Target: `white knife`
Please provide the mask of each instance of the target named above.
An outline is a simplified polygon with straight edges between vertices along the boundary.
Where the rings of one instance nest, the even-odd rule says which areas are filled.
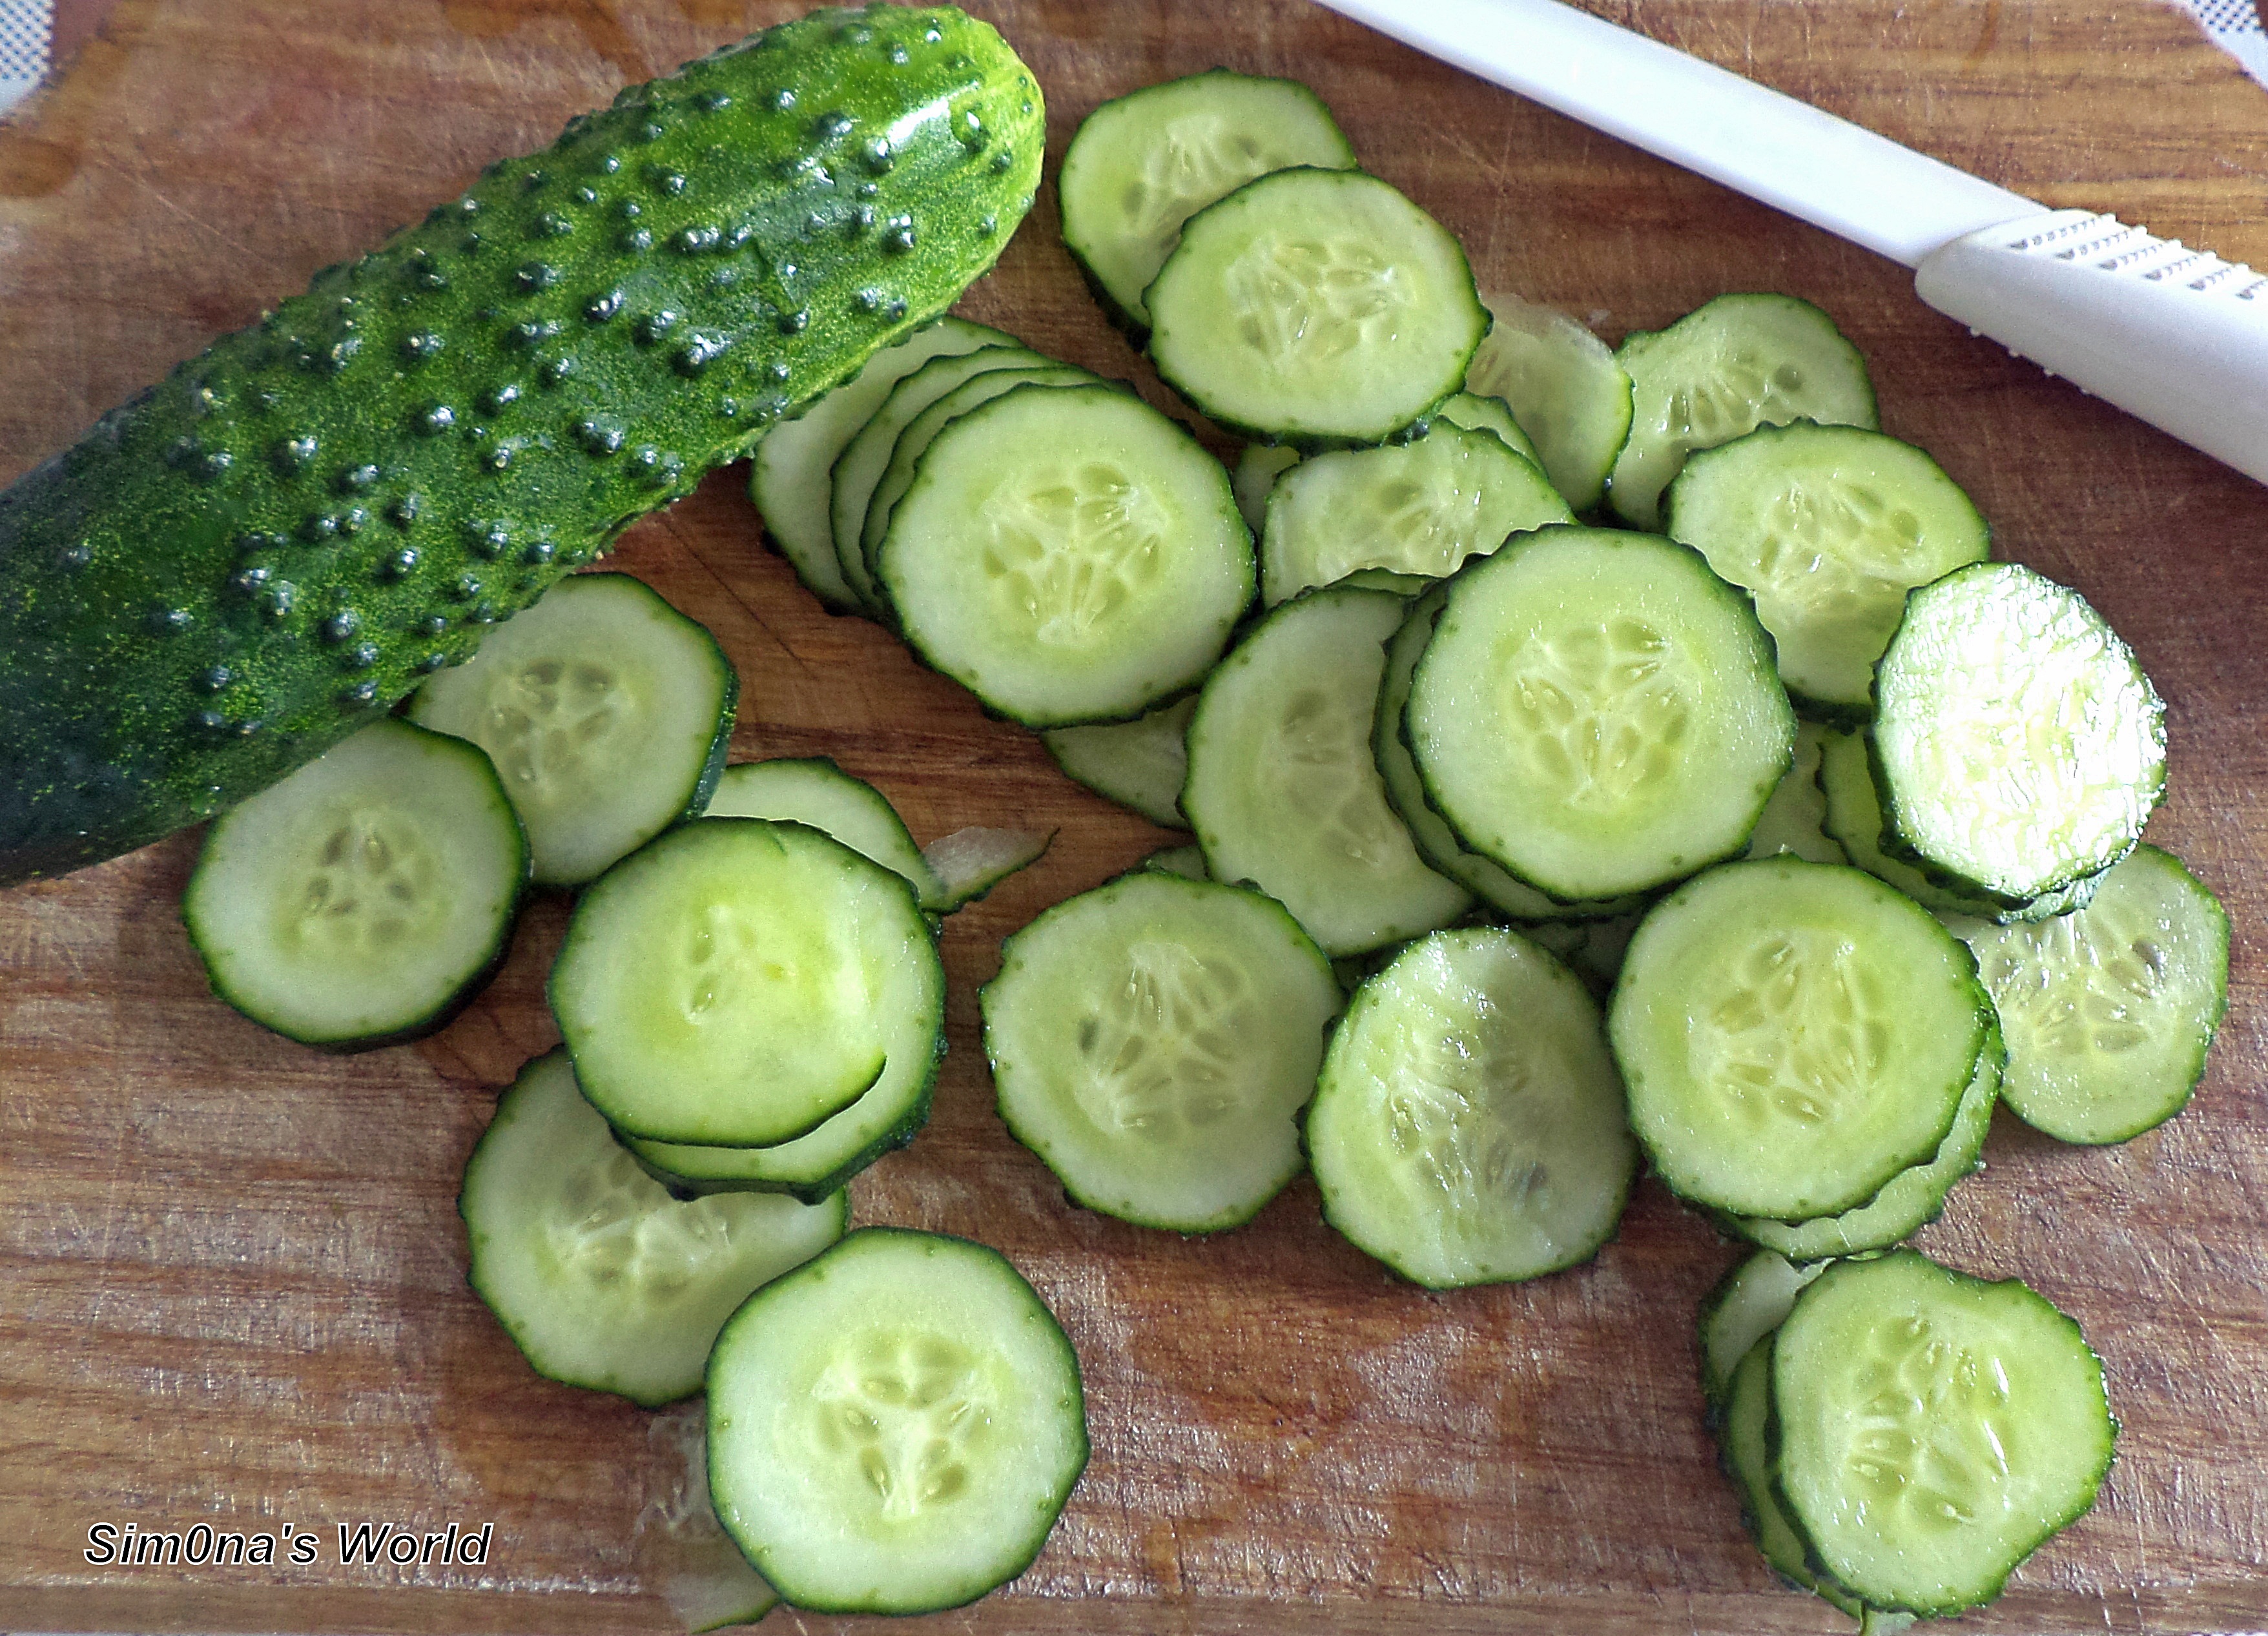
[[[2052,210],[1852,124],[1555,0],[1321,0],[1321,4],[1445,61],[1916,269],[1916,291],[1926,304],[2258,481],[2268,483],[2268,276],[2087,209]]]

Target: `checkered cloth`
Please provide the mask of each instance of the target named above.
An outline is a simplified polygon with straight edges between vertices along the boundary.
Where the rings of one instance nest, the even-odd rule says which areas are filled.
[[[2263,12],[2254,0],[2175,0],[2196,18],[2214,42],[2238,60],[2250,77],[2268,86],[2268,27],[2264,27]]]

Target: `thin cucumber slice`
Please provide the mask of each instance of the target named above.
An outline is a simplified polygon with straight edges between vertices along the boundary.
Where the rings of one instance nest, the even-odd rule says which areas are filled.
[[[1042,734],[1042,742],[1060,768],[1075,781],[1167,829],[1188,827],[1177,803],[1187,769],[1185,732],[1198,700],[1194,693],[1150,711],[1131,722],[1053,729]]]
[[[1720,576],[1752,592],[1762,621],[1776,640],[1780,674],[1799,707],[1835,721],[1862,721],[1871,714],[1874,667],[1903,616],[1908,591],[1990,554],[1990,529],[1970,499],[1925,451],[1877,431],[1800,422],[1764,428],[1690,458],[1665,494],[1666,533],[1700,550]]]
[[[1588,1260],[1616,1229],[1636,1167],[1636,1153],[1596,1003],[1566,966],[1516,932],[1494,927],[1438,932],[1411,944],[1359,987],[1332,1038],[1303,1129],[1326,1220],[1358,1246],[1424,1288],[1446,1288],[1535,1278]]]
[[[1077,366],[1060,364],[1021,370],[990,370],[977,374],[918,413],[898,436],[887,466],[866,506],[859,546],[866,568],[865,583],[871,588],[878,583],[880,548],[895,505],[911,485],[920,458],[936,435],[949,422],[1020,385],[1064,385],[1097,383],[1100,378]]]
[[[2009,1067],[2000,1095],[2026,1123],[2060,1141],[2095,1144],[2122,1141],[2162,1123],[2185,1106],[2203,1074],[2209,1045],[2227,1006],[2229,936],[2228,918],[2211,892],[2173,855],[2145,843],[2105,874],[2089,903],[2072,913],[2036,924],[1963,929],[2008,1036]]]
[[[1733,1388],[1734,1373],[1751,1349],[1784,1320],[1801,1289],[1824,1270],[1824,1263],[1800,1266],[1771,1251],[1758,1249],[1735,1266],[1702,1303],[1697,1327],[1704,1393],[1712,1411],[1722,1411]]]
[[[1880,662],[1870,745],[1884,812],[1886,847],[1914,857],[1956,889],[2004,906],[2020,906],[2108,869],[2131,850],[2163,793],[2166,767],[2163,705],[2132,652],[2080,594],[2014,563],[1984,563],[1961,569],[1910,594],[1904,620]]]
[[[1533,922],[1619,915],[1637,908],[1643,900],[1634,898],[1584,904],[1563,904],[1513,877],[1492,860],[1465,849],[1447,823],[1429,804],[1402,729],[1410,679],[1447,597],[1447,587],[1435,586],[1410,603],[1386,647],[1386,660],[1373,714],[1372,751],[1388,805],[1404,823],[1421,857],[1430,866],[1465,887],[1489,907],[1516,921]]]
[[[1793,1261],[1814,1263],[1828,1258],[1848,1258],[1887,1248],[1902,1242],[1939,1216],[1954,1186],[1978,1170],[2008,1057],[1996,1021],[1948,1132],[1930,1163],[1901,1171],[1865,1204],[1839,1214],[1794,1223],[1756,1218],[1724,1218],[1735,1234]]]
[[[1219,656],[1253,591],[1252,552],[1224,470],[1182,426],[1131,394],[1101,385],[1056,388],[1025,384],[945,426],[923,455],[914,483],[898,504],[880,552],[880,576],[907,640],[929,664],[963,684],[993,711],[1035,728],[1129,718],[1195,685]]]
[[[874,787],[843,772],[830,758],[773,759],[726,767],[703,816],[788,820],[811,825],[904,877],[915,889],[924,909],[941,913],[946,891],[891,803]]]
[[[537,884],[580,885],[678,820],[701,812],[724,766],[738,694],[738,673],[710,633],[637,579],[617,572],[575,575],[554,586],[538,604],[489,634],[470,662],[428,679],[409,701],[409,717],[418,725],[473,741],[487,752],[527,831]]]
[[[1827,729],[1808,722],[1799,723],[1793,762],[1760,815],[1745,855],[1754,859],[1787,853],[1812,862],[1840,864],[1850,861],[1842,847],[1827,831],[1828,802],[1820,781],[1822,759],[1829,734]]]
[[[1154,326],[1148,351],[1161,377],[1204,415],[1241,435],[1310,448],[1379,443],[1408,427],[1462,387],[1466,366],[1489,325],[1462,248],[1446,229],[1387,183],[1359,172],[1298,167],[1260,177],[1189,219],[1181,241],[1144,296]]]
[[[791,1605],[820,1612],[909,1614],[964,1605],[1018,1575],[1036,1558],[1088,1457],[1084,1398],[1078,1361],[1060,1325],[1036,1293],[998,1253],[966,1240],[887,1228],[865,1228],[748,1300],[720,1333],[707,1376],[710,1479],[718,1520]]]
[[[512,922],[530,872],[528,842],[489,758],[476,746],[395,720],[377,722],[223,816],[209,832],[182,900],[182,918],[216,994],[254,1021],[299,1042],[335,1050],[360,1049],[417,1037],[441,1027],[476,994],[509,950]]]
[[[617,1393],[650,1408],[699,1391],[705,1363],[721,1325],[751,1292],[810,1258],[842,1236],[849,1219],[844,1194],[809,1207],[783,1197],[742,1194],[681,1202],[640,1169],[579,1091],[565,1053],[557,1050],[524,1067],[468,1161],[459,1203],[471,1245],[469,1280],[538,1373],[560,1383]]]
[[[1187,218],[1259,175],[1295,165],[1351,170],[1358,163],[1351,146],[1316,93],[1294,80],[1256,77],[1218,69],[1140,90],[1101,105],[1082,122],[1064,156],[1058,180],[1064,239],[1110,318],[1141,344],[1150,322],[1142,295],[1176,245]]]
[[[1466,373],[1468,392],[1504,400],[1521,428],[1532,437],[1539,463],[1571,507],[1580,513],[1594,510],[1602,500],[1609,473],[1630,432],[1633,408],[1631,381],[1610,349],[1587,327],[1553,309],[1506,294],[1483,297],[1495,321]]]
[[[845,583],[867,612],[878,612],[883,605],[864,549],[865,524],[874,491],[883,479],[902,433],[924,409],[978,375],[1000,370],[1028,370],[1053,367],[1054,361],[1018,344],[932,360],[894,385],[887,398],[840,454],[831,473],[830,521],[839,567]]]
[[[1987,1041],[1991,1010],[1965,948],[1918,905],[1857,869],[1783,858],[1727,864],[1705,873],[1654,906],[1632,938],[1611,1006],[1610,1039],[1629,1093],[1632,1127],[1664,1182],[1685,1199],[1736,1214],[1799,1221],[1863,1205],[1904,1169],[1930,1161],[1948,1134]]]
[[[1987,1284],[1902,1250],[1876,1259],[1838,1262],[1804,1291],[1776,1335],[1771,1361],[1773,1478],[1789,1520],[1806,1540],[1810,1559],[1867,1603],[1928,1617],[1948,1615],[1992,1600],[2019,1562],[2091,1507],[2112,1458],[2115,1432],[2100,1362],[2070,1318],[2017,1280]]]
[[[759,1575],[717,1520],[709,1493],[705,1443],[705,1405],[689,1405],[655,1417],[648,1427],[648,1443],[671,1450],[684,1463],[683,1478],[671,1482],[666,1496],[648,1500],[634,1524],[637,1565],[641,1580],[657,1588],[688,1636],[755,1623],[780,1602],[777,1592]]]
[[[1863,1603],[1833,1579],[1820,1575],[1808,1560],[1802,1538],[1789,1522],[1771,1486],[1769,1438],[1771,1368],[1775,1340],[1769,1331],[1753,1343],[1735,1364],[1727,1388],[1720,1443],[1724,1464],[1742,1502],[1745,1522],[1769,1566],[1787,1582],[1818,1595],[1847,1615],[1860,1618],[1867,1611]],[[1798,1291],[1791,1290],[1786,1297],[1790,1307]]]
[[[1518,539],[1459,574],[1412,679],[1403,727],[1428,798],[1465,844],[1553,897],[1570,902],[1653,890],[1743,850],[1767,800],[1790,766],[1796,723],[1748,598],[1714,576],[1697,553],[1653,536],[1561,526]]]
[[[811,402],[798,418],[774,426],[755,450],[750,491],[769,533],[808,589],[832,612],[857,612],[860,601],[843,579],[830,518],[832,466],[898,381],[935,356],[1021,344],[1005,333],[948,316],[873,356],[853,378]]]
[[[1766,424],[1781,425],[1798,419],[1874,429],[1878,425],[1875,399],[1863,358],[1820,308],[1794,297],[1773,294],[1734,294],[1718,297],[1660,332],[1631,334],[1616,356],[1632,381],[1634,410],[1629,437],[1614,461],[1607,497],[1616,515],[1635,526],[1653,530],[1660,525],[1660,497],[1692,451],[1727,443]]]
[[[949,913],[986,896],[1001,881],[1036,862],[1049,848],[1057,831],[968,826],[941,838],[924,849],[924,859],[941,885],[941,896],[930,906],[934,913]]]
[[[906,879],[811,826],[749,818],[717,818],[674,831],[610,870],[579,899],[549,979],[549,996],[585,1094],[619,1131],[655,1141],[723,1147],[772,1147],[812,1132],[877,1083],[909,1016],[941,1029],[944,980],[932,930]]]
[[[1143,869],[1167,873],[1195,881],[1205,881],[1211,878],[1207,871],[1202,849],[1194,844],[1161,848],[1145,856],[1138,867]]]
[[[1138,869],[1050,908],[1003,945],[1001,972],[981,991],[985,1040],[1004,1122],[1046,1163],[1078,1204],[1134,1223],[1191,1234],[1221,1231],[1251,1219],[1300,1168],[1296,1112],[1314,1091],[1326,1026],[1341,1007],[1341,992],[1321,950],[1279,905],[1249,890]]]
[[[1285,905],[1330,956],[1361,953],[1445,926],[1470,906],[1466,889],[1426,867],[1387,798],[1370,747],[1373,713],[1384,664],[1383,644],[1402,621],[1402,601],[1382,591],[1344,588],[1315,591],[1275,610],[1251,630],[1207,680],[1188,732],[1189,777],[1180,800],[1216,880],[1251,882]]]
[[[1435,416],[1469,431],[1488,431],[1540,470],[1543,467],[1539,450],[1518,423],[1503,398],[1477,394],[1469,390],[1451,395],[1435,410]]]
[[[1268,500],[1260,555],[1263,601],[1270,607],[1311,587],[1332,584],[1362,570],[1379,569],[1425,579],[1445,578],[1470,557],[1494,552],[1513,534],[1572,519],[1565,503],[1538,468],[1492,435],[1438,420],[1425,437],[1390,446],[1334,451],[1305,460],[1278,478]]]
[[[1233,492],[1240,511],[1256,540],[1263,532],[1268,498],[1281,474],[1300,462],[1300,452],[1289,445],[1256,444],[1246,446],[1233,473]]]

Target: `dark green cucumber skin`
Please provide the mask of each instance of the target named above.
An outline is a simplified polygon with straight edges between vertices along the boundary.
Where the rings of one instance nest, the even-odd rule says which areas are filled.
[[[952,9],[815,11],[622,93],[608,111],[572,120],[554,148],[492,166],[469,191],[359,260],[329,268],[257,326],[219,340],[0,495],[0,885],[63,872],[129,850],[221,811],[324,751],[442,666],[469,657],[482,635],[790,414],[946,306],[990,265],[1032,202],[1042,154],[1042,92],[994,30]]]

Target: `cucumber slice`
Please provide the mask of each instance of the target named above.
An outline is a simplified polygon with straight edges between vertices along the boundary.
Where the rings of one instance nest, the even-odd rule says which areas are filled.
[[[1539,450],[1517,422],[1503,398],[1477,394],[1469,390],[1451,395],[1435,410],[1435,416],[1469,431],[1487,431],[1541,471],[1543,465]]]
[[[833,613],[858,612],[862,604],[843,578],[831,524],[831,468],[843,450],[880,407],[897,382],[935,356],[1020,345],[1012,335],[948,316],[874,356],[846,382],[813,401],[798,418],[774,427],[756,447],[750,491],[769,533],[808,589]]]
[[[1790,766],[1795,724],[1765,636],[1744,595],[1717,579],[1697,553],[1657,537],[1561,526],[1521,538],[1461,572],[1413,676],[1403,725],[1427,797],[1467,846],[1564,902],[1655,889],[1744,849],[1766,801]]]
[[[1612,1234],[1626,1200],[1637,1161],[1596,1002],[1561,962],[1508,928],[1479,928],[1435,933],[1410,945],[1359,987],[1332,1038],[1303,1128],[1326,1219],[1359,1247],[1425,1288],[1447,1288],[1539,1277],[1589,1260]]]
[[[881,547],[880,576],[909,642],[929,664],[960,681],[993,711],[1035,728],[1130,718],[1195,684],[1218,658],[1254,589],[1250,540],[1235,510],[1226,473],[1182,427],[1133,395],[1106,385],[1054,387],[1024,385],[948,424],[932,439]]]
[[[986,896],[1001,881],[1037,862],[1048,851],[1057,831],[968,826],[939,839],[924,850],[924,859],[940,884],[943,891],[935,906],[935,913],[949,913]]]
[[[840,1192],[815,1206],[750,1193],[681,1202],[641,1170],[580,1092],[565,1053],[556,1051],[523,1067],[468,1163],[460,1202],[471,1247],[469,1280],[538,1373],[563,1383],[617,1393],[649,1408],[697,1392],[718,1331],[751,1292],[810,1258],[842,1236],[848,1221],[848,1198]]]
[[[1049,1167],[1075,1202],[1126,1221],[1189,1234],[1217,1232],[1248,1221],[1301,1167],[1296,1112],[1314,1091],[1325,1027],[1341,1007],[1341,992],[1322,952],[1279,905],[1249,890],[1138,869],[1049,909],[1004,944],[1000,973],[980,992],[985,1040],[1004,1122]]]
[[[1240,511],[1256,540],[1263,532],[1268,498],[1281,474],[1300,462],[1300,452],[1289,445],[1254,444],[1245,447],[1233,474],[1233,492]]]
[[[1270,607],[1307,589],[1330,584],[1364,569],[1381,569],[1427,579],[1445,577],[1472,556],[1495,552],[1514,533],[1572,519],[1565,505],[1538,468],[1491,434],[1437,421],[1427,435],[1397,445],[1329,452],[1303,461],[1280,476],[1268,499],[1260,554],[1263,601]]]
[[[528,842],[489,758],[475,746],[397,721],[379,721],[222,816],[208,833],[182,900],[182,918],[216,994],[254,1022],[302,1043],[345,1051],[397,1042],[438,1030],[477,994],[504,958],[529,870]]]
[[[1712,1412],[1722,1412],[1733,1388],[1734,1373],[1751,1349],[1784,1320],[1801,1289],[1825,1269],[1825,1262],[1798,1266],[1773,1251],[1757,1249],[1731,1269],[1702,1304],[1697,1326],[1704,1391]]]
[[[905,878],[914,887],[924,909],[941,913],[946,891],[891,803],[874,787],[843,772],[830,758],[770,759],[727,767],[703,816],[796,821],[817,829]]]
[[[1742,1502],[1745,1522],[1769,1566],[1785,1581],[1816,1594],[1849,1616],[1861,1618],[1868,1611],[1860,1601],[1833,1579],[1821,1576],[1810,1563],[1801,1537],[1791,1524],[1771,1486],[1769,1430],[1773,1335],[1768,1332],[1754,1343],[1734,1366],[1727,1388],[1720,1445],[1724,1464]],[[1797,1291],[1789,1292],[1791,1305]]]
[[[1812,862],[1839,864],[1850,862],[1842,846],[1827,832],[1828,802],[1820,781],[1822,760],[1829,734],[1827,729],[1808,722],[1799,723],[1793,762],[1769,799],[1750,837],[1747,857],[1758,858],[1788,853]]]
[[[1983,563],[1959,569],[1914,592],[1876,674],[1876,718],[1869,737],[1883,808],[1885,846],[1916,858],[1958,890],[2004,906],[2020,906],[2108,869],[2132,849],[2163,793],[2166,767],[2163,706],[2132,653],[2078,593],[2014,563]]]
[[[749,1299],[720,1333],[708,1374],[709,1471],[718,1520],[791,1605],[820,1612],[909,1614],[964,1605],[1018,1575],[1036,1558],[1088,1457],[1084,1398],[1078,1360],[1060,1325],[1036,1293],[998,1252],[965,1240],[888,1228],[865,1228]]]
[[[1462,885],[1490,907],[1514,920],[1529,922],[1614,916],[1636,909],[1643,900],[1634,898],[1581,904],[1562,904],[1513,876],[1491,859],[1466,850],[1450,826],[1425,800],[1424,789],[1402,730],[1410,679],[1447,600],[1447,588],[1435,585],[1409,605],[1401,624],[1389,639],[1373,721],[1372,751],[1389,808],[1403,821],[1423,861],[1448,878]]]
[[[1197,706],[1197,695],[1193,693],[1148,712],[1132,722],[1054,729],[1042,734],[1042,742],[1062,771],[1081,785],[1167,829],[1187,828],[1177,802],[1187,772],[1185,730]]]
[[[585,1093],[620,1131],[656,1141],[725,1147],[770,1147],[810,1133],[877,1083],[908,1016],[941,1029],[944,979],[932,928],[905,879],[815,829],[799,824],[721,817],[683,827],[648,846],[600,878],[578,901],[549,983],[549,995]]]
[[[1925,451],[1878,432],[1800,422],[1759,429],[1690,458],[1665,495],[1666,532],[1701,551],[1721,577],[1751,591],[1760,619],[1776,640],[1780,673],[1798,705],[1833,720],[1861,721],[1871,714],[1874,668],[1903,615],[1908,591],[1989,554],[1991,533],[1974,504]]]
[[[1358,163],[1351,146],[1316,93],[1295,80],[1256,77],[1217,69],[1140,90],[1101,105],[1082,122],[1064,153],[1058,178],[1063,238],[1110,318],[1141,344],[1150,322],[1142,295],[1174,248],[1189,217],[1259,175],[1295,165],[1351,170]]]
[[[657,1416],[648,1426],[648,1444],[668,1450],[684,1464],[683,1476],[670,1482],[666,1497],[649,1498],[633,1525],[636,1562],[640,1580],[657,1588],[672,1613],[689,1636],[756,1622],[780,1602],[777,1592],[759,1575],[716,1519],[707,1478],[705,1405],[690,1404]]]
[[[1261,177],[1193,216],[1145,297],[1154,326],[1147,348],[1161,377],[1204,415],[1242,436],[1312,447],[1379,443],[1408,427],[1454,392],[1488,324],[1462,248],[1446,229],[1387,183],[1359,172],[1296,167]]]
[[[932,359],[895,385],[880,407],[846,446],[831,470],[830,521],[839,567],[845,583],[868,613],[879,612],[883,605],[869,568],[863,543],[866,516],[874,491],[887,473],[892,454],[904,429],[926,408],[969,380],[990,371],[1044,370],[1055,362],[1019,344]]]
[[[1167,873],[1195,881],[1210,880],[1201,847],[1192,845],[1161,848],[1145,856],[1138,867],[1143,869]]]
[[[701,812],[724,766],[738,694],[738,673],[710,633],[635,577],[615,572],[576,575],[555,586],[538,605],[490,632],[469,663],[429,678],[409,701],[409,718],[418,725],[473,741],[487,752],[528,833],[537,884],[571,886],[587,882],[672,824]]]
[[[2100,1362],[2070,1318],[2017,1280],[1987,1284],[1902,1250],[1876,1259],[1839,1262],[1806,1289],[1777,1334],[1771,1361],[1775,1483],[1788,1515],[1819,1566],[1867,1603],[1933,1618],[1990,1602],[2019,1562],[2091,1507],[2112,1457],[2115,1432]]]
[[[1521,428],[1533,438],[1537,460],[1565,500],[1578,513],[1595,510],[1602,499],[1609,473],[1630,431],[1633,409],[1631,381],[1614,355],[1588,328],[1555,310],[1506,294],[1483,297],[1494,321],[1466,373],[1468,392],[1504,400]]]
[[[2228,919],[2215,898],[2174,856],[2146,843],[2106,873],[2089,903],[2073,913],[2035,925],[1972,928],[1962,931],[2000,1014],[2009,1045],[2009,1067],[2000,1095],[2026,1123],[2060,1141],[2095,1144],[2122,1141],[2162,1123],[2185,1106],[2204,1072],[2207,1052],[2228,1001]]]
[[[1844,1214],[1794,1223],[1764,1219],[1728,1217],[1723,1221],[1735,1234],[1793,1261],[1811,1262],[1859,1255],[1897,1244],[1938,1217],[1953,1187],[1982,1167],[1981,1156],[2001,1087],[2007,1054],[1996,1021],[1950,1128],[1930,1163],[1901,1171],[1864,1204]]]
[[[1856,869],[1779,858],[1728,864],[1705,873],[1654,906],[1632,938],[1610,1009],[1610,1039],[1628,1089],[1632,1126],[1663,1181],[1683,1199],[1737,1214],[1800,1221],[1863,1205],[1904,1169],[1930,1161],[1948,1133],[1987,1039],[1991,1010],[1965,948],[1916,903]]]
[[[1373,713],[1384,665],[1383,643],[1402,621],[1402,601],[1382,591],[1341,588],[1313,592],[1268,614],[1208,679],[1188,731],[1189,775],[1181,800],[1215,880],[1251,882],[1285,905],[1330,956],[1359,954],[1445,926],[1470,906],[1466,890],[1427,868],[1388,802],[1370,745]]]
[[[1614,461],[1607,497],[1616,515],[1638,528],[1659,528],[1660,495],[1692,451],[1727,443],[1764,425],[1782,425],[1799,419],[1874,429],[1878,425],[1875,399],[1863,357],[1819,308],[1800,299],[1777,294],[1720,295],[1660,332],[1631,334],[1616,356],[1632,381],[1634,410],[1629,437]]]

